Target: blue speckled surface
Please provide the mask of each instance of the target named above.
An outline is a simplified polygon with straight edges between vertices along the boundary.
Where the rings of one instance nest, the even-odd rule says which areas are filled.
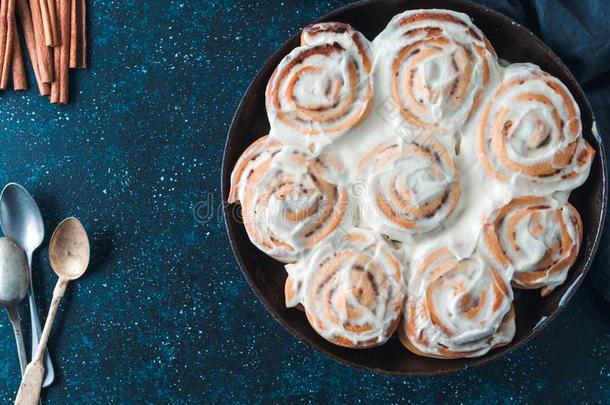
[[[403,379],[367,373],[334,363],[289,335],[263,308],[249,288],[230,251],[218,207],[221,156],[230,119],[248,83],[272,52],[307,22],[347,2],[343,1],[141,1],[93,1],[91,69],[73,75],[77,83],[72,104],[64,108],[52,106],[31,91],[24,95],[12,93],[1,95],[0,182],[17,181],[26,186],[41,204],[48,236],[35,258],[36,287],[40,306],[46,313],[55,280],[48,265],[46,244],[53,228],[64,216],[77,215],[89,231],[93,250],[92,264],[86,277],[69,288],[49,345],[59,374],[57,383],[45,392],[46,403],[248,403],[325,399],[334,404],[351,399],[384,402],[458,401],[479,403],[582,399],[592,402],[610,401],[610,306],[597,296],[588,279],[558,319],[535,340],[490,365],[446,377]],[[8,317],[0,315],[0,403],[10,403],[19,384],[18,365]],[[605,245],[601,249],[603,262],[610,260]],[[29,323],[23,307],[24,325]]]

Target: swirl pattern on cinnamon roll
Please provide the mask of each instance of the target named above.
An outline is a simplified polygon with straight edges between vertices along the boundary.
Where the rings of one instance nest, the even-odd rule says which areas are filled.
[[[247,233],[254,244],[265,253],[282,262],[292,262],[298,259],[304,252],[335,231],[343,219],[348,205],[348,195],[342,166],[337,159],[328,153],[317,156],[310,153],[307,149],[283,145],[264,136],[246,150],[238,162],[233,172],[229,203],[239,200],[242,206],[242,214]]]
[[[530,289],[541,288],[541,295],[546,296],[556,287],[564,282],[570,267],[574,264],[580,248],[583,230],[580,216],[574,207],[568,203],[563,203],[551,197],[538,197],[528,196],[515,199],[496,210],[487,219],[484,226],[482,240],[482,249],[494,263],[513,272],[512,281],[515,286]]]
[[[400,137],[394,141],[381,143],[362,159],[358,166],[359,175],[367,179],[367,196],[362,215],[364,221],[373,228],[395,240],[402,240],[406,233],[417,234],[431,231],[439,227],[455,209],[460,195],[460,177],[452,154],[432,136],[422,135],[412,142],[405,143]]]
[[[372,64],[368,40],[360,33],[347,24],[339,23],[321,23],[307,26],[302,32],[301,45],[284,58],[274,72],[268,84],[266,92],[266,105],[270,123],[279,121],[301,134],[311,136],[326,135],[333,138],[358,124],[367,115],[372,101],[373,87],[370,76]],[[286,138],[289,131],[279,131],[275,134],[280,139]]]
[[[582,184],[588,175],[595,151],[582,137],[582,132],[579,108],[567,88],[557,79],[531,64],[514,64],[507,67],[501,83],[485,107],[479,122],[477,149],[480,161],[487,173],[504,182],[513,182],[524,187],[518,187],[516,193],[551,193],[558,190],[571,190]]]
[[[496,52],[481,31],[473,24],[467,15],[446,10],[431,10],[407,11],[395,17],[373,43],[376,53],[385,57],[379,61],[381,66],[378,72],[383,91],[392,97],[402,116],[414,131],[444,131],[457,129],[477,108],[485,91],[497,69]]]
[[[387,244],[372,232],[360,229],[353,229],[349,233],[336,235],[319,246],[305,262],[286,266],[289,274],[285,290],[287,306],[294,306],[301,302],[305,310],[308,320],[317,333],[334,344],[354,348],[365,348],[383,344],[394,332],[399,322],[404,298],[404,286],[401,263]]]
[[[459,260],[446,248],[441,248],[424,258],[409,283],[408,295],[403,322],[399,328],[399,336],[403,344],[413,353],[429,357],[446,358],[476,357],[483,355],[493,348],[507,344],[512,340],[515,331],[512,290],[508,284],[496,270],[488,265],[480,256],[476,255],[466,259]]]

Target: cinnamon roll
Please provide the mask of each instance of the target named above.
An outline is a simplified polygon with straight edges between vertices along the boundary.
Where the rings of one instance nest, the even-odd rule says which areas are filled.
[[[488,174],[504,182],[513,182],[518,186],[515,192],[523,194],[536,193],[550,193],[560,190],[571,190],[582,184],[588,176],[591,163],[595,153],[593,148],[583,139],[579,108],[567,88],[557,79],[531,64],[514,64],[507,67],[501,84],[484,108],[483,113],[479,121],[477,151],[481,163]]]
[[[574,264],[580,248],[583,230],[580,216],[574,207],[568,203],[563,203],[551,197],[538,197],[529,196],[516,199],[494,211],[487,219],[484,225],[482,240],[482,249],[495,264],[513,272],[512,283],[517,287],[530,289],[541,288],[541,295],[546,296],[556,287],[564,282],[570,267]]]
[[[465,259],[459,260],[446,248],[441,248],[424,258],[410,281],[403,321],[399,329],[400,341],[413,353],[424,356],[448,359],[466,357],[475,357],[483,355],[493,348],[507,344],[512,340],[515,330],[515,319],[512,304],[513,297],[511,288],[499,273],[478,255]]]
[[[406,234],[419,234],[431,231],[439,227],[455,209],[460,195],[460,178],[453,155],[433,137],[424,135],[411,142],[405,142],[399,138],[394,141],[381,143],[362,159],[358,166],[359,176],[367,178],[366,197],[362,217],[364,222],[373,228],[395,240],[403,240]]]
[[[407,11],[394,17],[387,27],[373,42],[374,49],[378,55],[384,55],[380,60],[379,78],[384,95],[390,96],[411,129],[417,132],[433,130],[437,132],[457,129],[477,108],[485,91],[497,69],[496,52],[481,31],[473,24],[467,15],[447,10],[437,10],[431,9]]]
[[[274,72],[268,84],[266,92],[266,102],[267,112],[272,126],[279,121],[291,129],[283,131],[278,127],[276,135],[279,139],[302,140],[304,136],[314,136],[325,135],[332,139],[361,122],[368,112],[372,101],[373,91],[372,81],[370,77],[372,64],[368,40],[360,33],[347,24],[339,23],[321,23],[307,26],[302,32],[301,45],[284,58]]]
[[[336,230],[343,220],[348,204],[348,195],[342,166],[337,159],[328,153],[315,156],[306,149],[283,145],[264,136],[248,148],[238,161],[233,172],[229,202],[240,201],[246,230],[254,245],[270,256],[285,263],[295,261],[307,250]]]
[[[286,266],[289,274],[285,289],[287,306],[302,304],[311,325],[320,335],[334,344],[354,348],[365,348],[383,344],[395,331],[399,321],[404,297],[404,287],[401,264],[391,248],[377,236],[369,231],[354,228],[350,233],[336,235],[319,246],[306,261]]]

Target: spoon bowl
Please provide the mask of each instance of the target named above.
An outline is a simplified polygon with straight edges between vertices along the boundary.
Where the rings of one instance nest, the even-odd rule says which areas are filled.
[[[12,238],[2,237],[0,240],[0,305],[6,306],[19,304],[28,295],[29,281],[28,263],[23,251]]]
[[[42,243],[44,236],[44,226],[41,213],[33,197],[20,185],[16,183],[8,183],[4,188],[0,196],[0,225],[4,234],[12,238],[27,252],[32,252]]]
[[[17,243],[8,237],[0,237],[0,305],[5,306],[9,306],[19,304],[27,296],[29,285],[29,274],[26,255]]]
[[[27,361],[19,311],[17,305],[27,296],[29,288],[29,270],[27,258],[25,253],[15,241],[7,237],[0,237],[0,305],[5,307],[12,325],[17,347],[17,352],[22,373],[24,373]]]
[[[81,223],[77,218],[69,217],[62,221],[55,230],[51,238],[49,249],[49,255],[51,266],[59,278],[67,280],[74,280],[80,277],[86,271],[90,257],[90,251],[89,242],[86,231]]]

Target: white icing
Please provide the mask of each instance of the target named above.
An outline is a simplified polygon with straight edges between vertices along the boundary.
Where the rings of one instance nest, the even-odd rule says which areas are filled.
[[[542,326],[547,319],[548,318],[547,316],[543,316],[536,324],[533,329],[534,330],[538,329],[541,325]]]
[[[563,307],[567,301],[571,298],[571,294],[573,290],[577,287],[580,281],[584,274],[580,274],[575,280],[568,288],[563,295],[558,304],[558,307]]]
[[[592,128],[592,133],[597,142],[601,144],[602,142],[600,135],[598,131],[597,125],[596,121],[593,121]]]

